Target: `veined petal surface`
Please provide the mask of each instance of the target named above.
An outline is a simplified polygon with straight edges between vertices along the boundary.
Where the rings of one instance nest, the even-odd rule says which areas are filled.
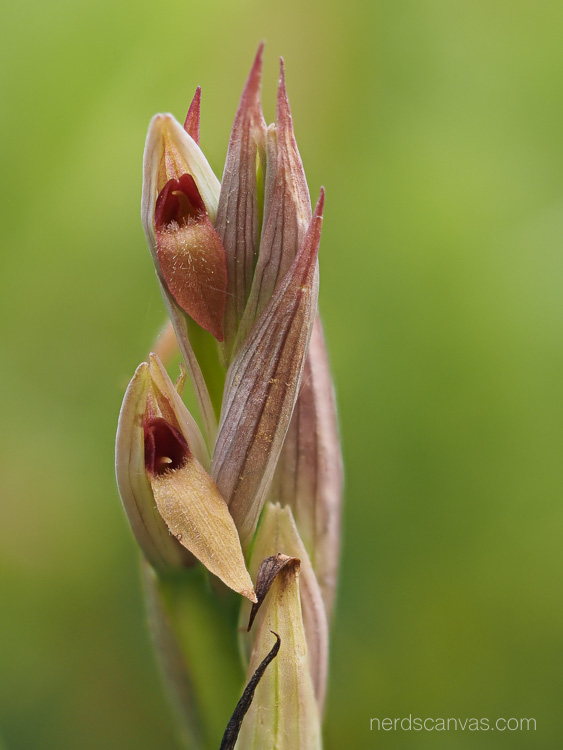
[[[279,287],[257,321],[231,365],[227,374],[219,430],[212,463],[212,473],[236,523],[244,548],[248,545],[256,527],[285,437],[298,393],[304,363],[317,308],[318,290],[318,270],[317,257],[321,231],[324,196],[322,192],[303,245]]]

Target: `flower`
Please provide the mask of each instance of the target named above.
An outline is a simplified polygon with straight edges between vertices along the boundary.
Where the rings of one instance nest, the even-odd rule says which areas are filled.
[[[148,560],[159,569],[183,567],[191,561],[186,550],[231,588],[254,601],[255,597],[251,580],[246,568],[237,532],[226,504],[204,466],[209,463],[206,447],[198,427],[186,408],[161,363],[155,355],[151,355],[148,362],[139,366],[127,390],[119,419],[116,447],[116,469],[118,484],[124,507],[138,542]]]

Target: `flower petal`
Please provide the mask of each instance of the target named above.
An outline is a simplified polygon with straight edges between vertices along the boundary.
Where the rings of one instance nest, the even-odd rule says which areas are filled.
[[[296,400],[308,344],[316,313],[318,293],[318,270],[317,257],[321,231],[324,196],[322,192],[304,243],[294,262],[253,328],[231,365],[227,374],[218,436],[212,464],[212,473],[236,523],[244,547],[250,542],[271,481]]]
[[[252,675],[271,647],[271,630],[280,636],[281,646],[278,656],[268,668],[256,689],[253,702],[243,722],[236,747],[242,750],[252,747],[282,750],[321,750],[320,714],[314,693],[301,607],[300,592],[299,564],[284,566],[276,577],[266,598],[253,627],[253,641],[248,672]]]
[[[192,454],[186,452],[181,463],[176,467],[176,453],[171,457],[173,468],[150,475],[150,483],[159,512],[173,535],[183,545],[214,574],[228,586],[254,602],[255,598],[251,579],[246,568],[236,528],[227,507],[214,482]],[[163,434],[158,437],[168,449],[174,440]]]
[[[175,426],[182,433],[198,461],[205,467],[209,467],[210,459],[206,444],[197,423],[182,400],[177,385],[173,384],[165,368],[156,354],[152,353],[149,356],[150,385],[154,400],[158,405],[158,414]],[[179,384],[185,379],[185,371],[181,369]]]

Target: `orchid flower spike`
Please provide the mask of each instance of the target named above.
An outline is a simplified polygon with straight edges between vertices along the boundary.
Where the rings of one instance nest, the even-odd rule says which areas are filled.
[[[282,60],[275,123],[267,126],[260,106],[263,44],[259,47],[242,94],[229,141],[221,184],[199,146],[201,89],[197,89],[183,126],[170,114],[156,114],[150,124],[144,154],[142,205],[142,222],[172,328],[162,336],[157,351],[170,354],[175,338],[186,368],[175,386],[156,353],[138,367],[125,395],[118,426],[116,457],[117,485],[134,535],[151,572],[151,599],[158,602],[159,632],[168,644],[167,671],[182,684],[177,693],[184,696],[187,682],[171,658],[186,646],[186,631],[173,635],[178,612],[165,614],[172,597],[158,588],[200,565],[248,601],[240,610],[240,625],[249,620],[253,627],[240,641],[248,669],[248,683],[225,732],[221,748],[319,750],[328,661],[328,633],[336,586],[342,485],[342,467],[334,395],[318,307],[319,274],[318,259],[325,199],[322,187],[314,210],[294,132]],[[180,393],[188,376],[197,400],[199,424],[185,406]]]

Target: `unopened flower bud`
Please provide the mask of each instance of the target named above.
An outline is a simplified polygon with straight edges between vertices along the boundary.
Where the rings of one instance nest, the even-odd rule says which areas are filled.
[[[284,750],[321,750],[320,713],[315,694],[311,672],[300,597],[300,566],[298,558],[289,558],[288,563],[279,568],[252,627],[253,642],[248,673],[253,674],[272,647],[272,631],[279,636],[281,643],[278,655],[268,667],[256,689],[252,705],[243,721],[236,748],[243,750],[251,747]]]
[[[290,508],[267,502],[264,508],[256,537],[249,566],[250,573],[256,582],[256,594],[260,603],[261,597],[258,587],[257,573],[264,559],[279,554],[300,560],[300,576],[299,583],[301,607],[307,646],[310,673],[318,706],[322,714],[325,699],[328,664],[328,623],[321,593],[311,562],[299,534]],[[245,602],[241,609],[241,631],[251,619],[250,613],[256,611],[256,604],[250,610],[250,605]],[[254,638],[253,629],[241,640],[248,658]]]

